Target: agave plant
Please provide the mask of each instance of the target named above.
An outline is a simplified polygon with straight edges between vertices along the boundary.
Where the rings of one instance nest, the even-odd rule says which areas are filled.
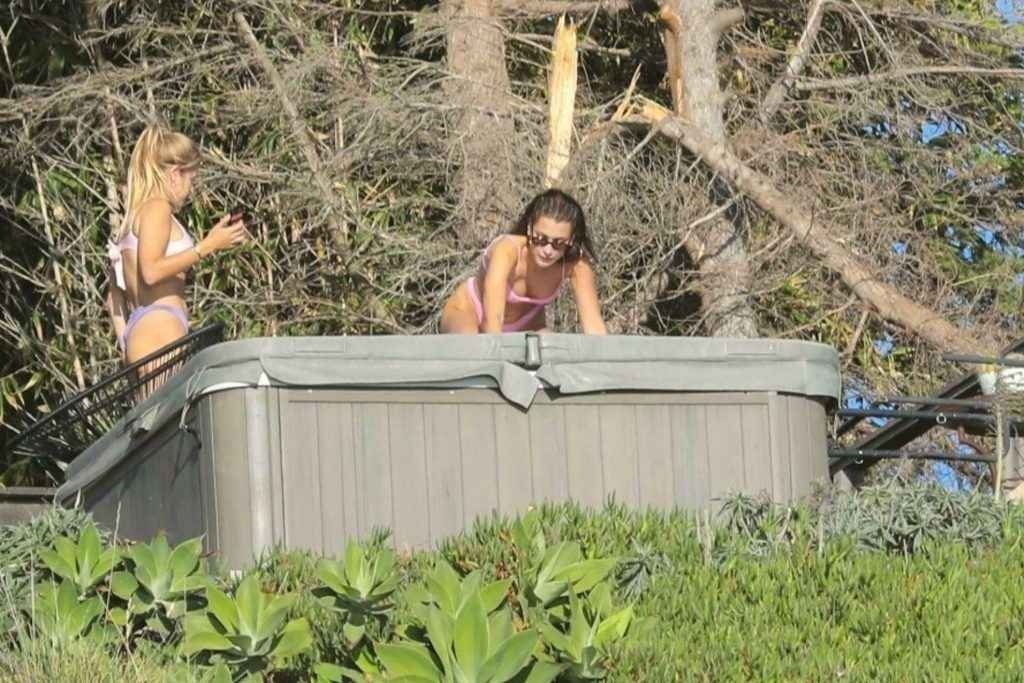
[[[187,610],[199,606],[198,600],[211,579],[203,570],[200,563],[201,543],[199,538],[190,539],[171,549],[164,534],[160,533],[151,543],[134,545],[126,554],[130,565],[127,570],[115,573],[111,578],[111,592],[125,602],[126,606],[112,609],[110,615],[113,623],[126,629],[130,635],[136,622],[141,620],[147,629],[166,639],[174,630],[174,622],[184,616]]]
[[[66,536],[60,536],[54,539],[54,549],[41,549],[38,554],[52,573],[68,582],[77,592],[76,597],[83,597],[94,591],[97,585],[111,573],[120,560],[119,552],[113,547],[104,549],[98,532],[94,524],[90,522],[82,530],[76,542]]]
[[[356,649],[365,636],[367,624],[373,620],[383,621],[388,611],[392,608],[391,597],[398,585],[400,577],[395,567],[395,556],[389,549],[380,549],[369,552],[359,544],[353,543],[346,548],[345,563],[324,559],[317,564],[317,575],[324,585],[314,590],[314,594],[323,605],[342,614],[344,618],[343,634],[349,648]]]
[[[424,579],[424,583],[411,586],[405,593],[406,600],[411,604],[414,613],[425,625],[431,607],[435,607],[452,619],[470,598],[478,596],[488,614],[498,608],[506,597],[513,581],[501,580],[484,584],[480,572],[474,571],[462,579],[448,563],[441,561]]]
[[[39,587],[32,605],[31,612],[32,622],[38,636],[54,647],[59,647],[91,634],[102,632],[102,626],[97,621],[104,611],[104,607],[100,598],[96,596],[81,598],[79,594],[79,588],[72,580],[65,579],[58,584],[54,582],[46,583]],[[102,634],[102,639],[106,640],[106,634]]]
[[[489,615],[478,589],[464,601],[453,617],[434,604],[427,607],[426,635],[429,645],[411,641],[378,646],[378,655],[387,674],[394,679],[416,683],[502,683],[525,673],[528,683],[548,683],[560,672],[558,665],[536,662],[532,656],[538,642],[538,634],[531,630],[516,632],[513,626],[510,609],[504,608]]]
[[[610,590],[606,584],[602,584],[585,599],[571,593],[566,623],[561,628],[550,622],[540,622],[537,627],[555,662],[564,665],[563,677],[573,681],[602,680],[607,673],[606,660],[606,650],[608,645],[625,637],[633,619],[633,611],[631,605],[612,614]]]
[[[207,588],[208,607],[205,612],[188,614],[185,619],[185,633],[180,651],[186,658],[197,654],[215,664],[224,663],[239,673],[256,674],[275,668],[284,659],[304,652],[312,646],[312,635],[307,620],[303,617],[286,622],[289,609],[298,597],[293,594],[274,596],[262,592],[254,576],[250,575],[243,580],[232,598],[213,586]]]

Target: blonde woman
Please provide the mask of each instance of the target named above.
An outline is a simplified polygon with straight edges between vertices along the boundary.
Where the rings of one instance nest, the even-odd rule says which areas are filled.
[[[196,243],[174,215],[188,200],[200,161],[199,148],[187,136],[158,125],[150,125],[143,132],[132,153],[128,177],[128,194],[124,222],[107,248],[113,276],[106,300],[126,363],[132,363],[188,334],[189,318],[185,298],[185,275],[190,268],[213,253],[231,248],[246,241],[247,234],[240,215],[222,217],[203,239]]]

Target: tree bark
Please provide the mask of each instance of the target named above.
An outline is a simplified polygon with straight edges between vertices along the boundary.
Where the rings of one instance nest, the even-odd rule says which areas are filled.
[[[725,146],[727,142],[722,109],[723,95],[720,89],[717,62],[717,50],[720,34],[743,16],[736,10],[716,11],[714,0],[661,0],[661,15],[674,109],[717,144]],[[725,337],[757,337],[756,321],[750,299],[751,270],[745,242],[745,220],[742,210],[732,210],[706,223],[688,247],[699,271],[699,288],[706,328],[711,335]],[[712,189],[712,200],[719,206],[730,203],[730,187],[718,181]]]
[[[841,228],[824,224],[814,218],[812,211],[796,203],[773,186],[768,178],[746,165],[725,146],[660,106],[649,102],[643,109],[642,117],[648,122],[655,123],[663,134],[679,142],[700,158],[714,171],[751,199],[789,230],[800,244],[807,248],[831,271],[837,273],[845,284],[865,303],[882,317],[905,328],[938,349],[947,352],[975,353],[987,347],[970,334],[947,321],[937,312],[911,300],[883,281],[871,267],[830,235],[843,234]]]
[[[460,242],[480,242],[502,229],[511,218],[513,180],[508,146],[514,135],[509,79],[506,67],[503,25],[491,0],[443,0],[442,9],[447,21],[447,66],[453,77],[447,83],[448,94],[459,110],[456,115],[454,140],[459,150],[460,166],[455,179],[459,200],[460,224],[457,229]]]

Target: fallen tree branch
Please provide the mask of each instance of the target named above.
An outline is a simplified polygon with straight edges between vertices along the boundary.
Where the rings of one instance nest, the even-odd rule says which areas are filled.
[[[985,348],[978,339],[947,321],[938,313],[909,299],[881,280],[871,267],[831,236],[842,232],[815,219],[812,212],[775,188],[768,178],[748,166],[723,145],[713,143],[703,133],[660,105],[648,100],[642,104],[639,113],[641,120],[653,125],[663,134],[680,143],[706,163],[711,169],[749,197],[763,210],[771,215],[794,235],[800,244],[811,251],[828,269],[836,273],[855,294],[882,317],[905,328],[942,351],[974,350]]]
[[[500,14],[514,16],[526,16],[536,18],[554,15],[589,13],[599,11],[605,11],[614,13],[630,8],[631,0],[599,0],[575,2],[567,2],[536,0],[501,0],[494,3],[494,11]]]
[[[792,84],[795,89],[803,92],[832,89],[847,89],[885,81],[924,75],[968,75],[986,77],[1024,78],[1024,69],[996,69],[950,65],[914,67],[884,71],[876,73],[835,79],[798,79]]]
[[[718,36],[723,34],[732,27],[743,22],[746,16],[745,11],[741,8],[731,8],[718,11],[713,17],[709,29]]]
[[[584,37],[577,43],[577,50],[583,51],[595,52],[623,57],[629,57],[633,55],[630,50],[623,48],[611,48],[602,46],[589,37]],[[549,35],[529,33],[512,33],[508,36],[513,40],[533,44],[553,45],[553,37]]]
[[[95,92],[108,88],[114,90],[119,86],[130,82],[149,78],[180,66],[207,59],[236,50],[236,46],[228,44],[207,49],[175,59],[160,62],[147,68],[127,68],[106,69],[83,75],[78,75],[54,81],[45,88],[36,87],[16,86],[15,91],[16,97],[9,99],[0,99],[0,121],[16,121],[25,116],[29,116],[34,106],[44,110],[50,107],[52,102],[61,98],[67,98],[69,92],[78,91],[91,98],[95,96]]]
[[[255,36],[249,24],[241,12],[235,12],[234,17],[243,38],[269,79],[283,107],[294,135],[306,160],[314,181],[326,205],[331,208],[335,207],[334,194],[330,181],[322,171],[322,165],[307,127],[296,107],[288,95],[284,80]],[[348,258],[348,226],[339,220],[333,209],[328,215],[335,246],[341,253],[344,260]]]
[[[784,99],[787,91],[791,86],[793,80],[799,77],[803,70],[820,28],[827,0],[812,0],[812,4],[809,10],[806,26],[790,59],[783,74],[774,82],[765,98],[760,115],[762,121],[767,122],[777,111]]]

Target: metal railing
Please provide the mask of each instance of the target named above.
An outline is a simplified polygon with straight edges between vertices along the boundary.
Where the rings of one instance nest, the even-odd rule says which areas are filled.
[[[26,458],[49,458],[64,462],[69,462],[105,433],[133,407],[159,387],[199,351],[223,340],[223,324],[217,323],[199,329],[127,366],[74,396],[40,419],[33,421],[24,417],[20,420],[24,427],[7,443],[6,463]]]

